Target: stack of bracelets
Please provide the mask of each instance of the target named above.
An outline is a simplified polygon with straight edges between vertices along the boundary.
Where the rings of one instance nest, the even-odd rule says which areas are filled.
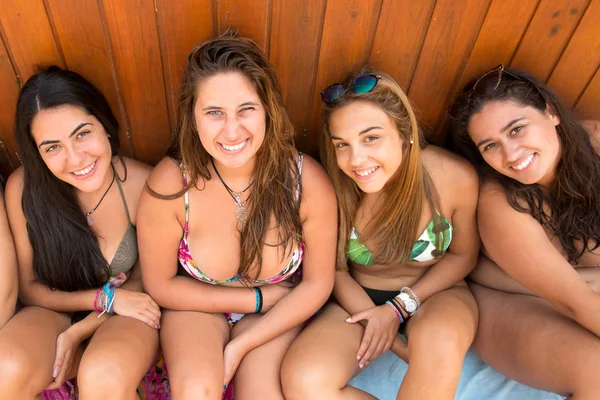
[[[403,316],[403,311],[405,315],[407,315],[406,319],[410,318],[413,314],[417,311],[421,304],[419,298],[413,290],[408,287],[403,287],[398,295],[392,299],[385,302],[385,304],[389,305],[395,312],[399,319],[401,324],[405,322],[405,318]]]
[[[256,298],[255,313],[259,313],[262,311],[263,303],[263,299],[262,292],[260,288],[261,287],[254,287],[253,289],[255,292]]]
[[[98,314],[98,319],[105,313],[112,313],[114,312],[113,308],[115,296],[116,289],[122,285],[126,281],[127,277],[122,271],[120,274],[115,277],[111,277],[107,283],[97,290],[96,295],[94,302],[94,309]]]

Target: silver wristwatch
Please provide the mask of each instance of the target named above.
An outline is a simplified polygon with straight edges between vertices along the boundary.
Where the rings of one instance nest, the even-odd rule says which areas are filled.
[[[411,317],[417,310],[419,305],[418,305],[417,301],[413,300],[407,293],[401,293],[396,296],[399,300],[401,300],[404,305],[405,310]]]

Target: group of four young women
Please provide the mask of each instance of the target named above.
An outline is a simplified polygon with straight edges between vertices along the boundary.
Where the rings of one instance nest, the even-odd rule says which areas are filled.
[[[1,281],[0,346],[0,398],[33,399],[44,389],[57,388],[76,375],[80,399],[138,399],[136,388],[161,349],[169,372],[172,399],[220,399],[225,385],[234,382],[236,399],[373,399],[347,382],[388,349],[410,364],[398,393],[398,399],[454,399],[464,356],[472,344],[484,360],[514,380],[579,399],[592,399],[600,390],[600,178],[599,135],[594,124],[580,124],[545,85],[523,72],[498,67],[469,84],[449,108],[454,148],[464,158],[424,142],[414,111],[404,91],[386,74],[368,70],[323,90],[324,116],[320,164],[293,148],[294,130],[286,113],[275,71],[253,41],[229,34],[196,47],[189,55],[181,90],[177,131],[168,155],[154,169],[119,154],[118,124],[103,95],[79,75],[52,67],[28,79],[18,98],[15,133],[23,165],[10,176],[6,189],[6,206],[16,252],[21,310],[11,318],[16,294],[15,258],[6,218],[0,218],[5,276]]]

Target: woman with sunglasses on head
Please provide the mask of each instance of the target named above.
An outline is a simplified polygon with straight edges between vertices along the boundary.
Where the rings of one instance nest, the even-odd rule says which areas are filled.
[[[336,189],[340,214],[337,271],[334,289],[335,303],[330,303],[296,340],[286,356],[282,374],[287,400],[313,398],[342,399],[372,399],[370,395],[346,384],[379,355],[390,349],[410,364],[398,394],[398,399],[454,399],[464,357],[474,337],[477,324],[477,309],[475,301],[463,280],[475,265],[479,246],[475,217],[478,186],[477,175],[464,160],[433,146],[425,147],[412,106],[400,86],[387,75],[380,73],[359,76],[327,88],[322,93],[325,111],[324,132],[321,148],[323,161]],[[406,348],[399,331],[408,337]]]
[[[335,194],[324,171],[313,159],[296,151],[293,145],[294,131],[284,107],[280,88],[273,68],[258,46],[250,40],[228,33],[193,49],[189,55],[181,92],[177,135],[168,157],[161,161],[148,180],[148,193],[144,193],[140,205],[140,239],[144,285],[164,309],[161,333],[161,343],[169,373],[173,397],[177,399],[220,399],[224,387],[234,378],[235,399],[283,399],[280,380],[281,361],[289,345],[299,332],[303,323],[325,303],[333,287],[337,217]]]
[[[4,197],[0,188],[0,260],[0,330],[14,314],[16,309],[18,288],[17,265],[14,244],[7,217],[4,202]],[[5,181],[0,177],[1,182]]]
[[[573,399],[596,399],[600,390],[600,187],[600,126],[580,123],[547,86],[526,73],[499,66],[468,85],[449,108],[455,149],[473,163],[482,178],[478,209],[478,223],[483,245],[482,255],[471,277],[474,282],[471,286],[480,308],[480,324],[474,348],[485,361],[509,377],[531,386],[566,395]]]
[[[16,314],[0,332],[0,399],[35,399],[45,389],[58,389],[66,380],[76,376],[80,399],[137,399],[136,389],[157,354],[160,311],[156,303],[143,291],[139,274],[137,244],[135,227],[137,203],[150,169],[147,165],[119,156],[118,123],[105,98],[93,85],[76,73],[51,67],[31,77],[21,89],[16,108],[15,136],[23,165],[10,176],[6,189],[6,203],[18,259],[20,298],[25,307]]]

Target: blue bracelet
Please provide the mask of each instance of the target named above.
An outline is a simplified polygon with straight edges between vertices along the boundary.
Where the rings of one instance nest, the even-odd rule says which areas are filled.
[[[105,292],[106,296],[106,306],[105,311],[108,313],[112,313],[114,312],[113,308],[115,293],[115,287],[111,286],[109,282],[107,282],[103,287],[103,291]]]
[[[254,313],[259,313],[262,307],[262,299],[258,288],[255,287],[254,289],[256,298],[255,309]]]

